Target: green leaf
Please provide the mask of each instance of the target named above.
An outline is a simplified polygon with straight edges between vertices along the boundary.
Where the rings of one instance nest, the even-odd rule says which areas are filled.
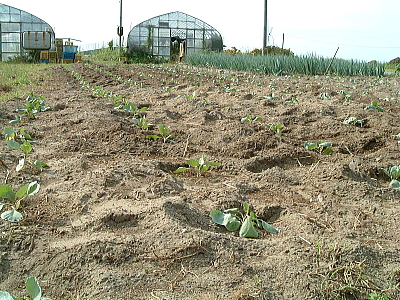
[[[35,160],[31,162],[33,166],[34,165],[38,171],[42,172],[44,167],[48,167],[48,165],[46,163],[39,160]]]
[[[189,168],[185,167],[179,167],[178,169],[173,172],[174,173],[180,173],[185,171]]]
[[[252,222],[252,218],[251,216],[247,216],[240,229],[239,234],[240,238],[241,237],[258,238],[258,233],[256,229],[254,227]]]
[[[18,149],[16,150],[20,149],[20,144],[17,142],[13,140],[8,140],[6,144],[10,147],[14,149]]]
[[[206,162],[205,165],[214,166],[218,166],[222,164],[218,162],[217,162]]]
[[[10,293],[4,291],[0,291],[0,300],[15,300],[15,298],[9,294]]]
[[[32,150],[32,147],[30,143],[26,141],[27,142],[24,142],[21,146],[20,144],[20,149],[24,152],[25,156],[29,154]]]
[[[7,211],[6,211],[1,214],[1,218],[10,222],[19,222],[22,218],[22,214],[15,210],[9,210]]]
[[[319,142],[318,145],[318,147],[328,147],[332,146],[332,143],[330,142]]]
[[[328,147],[329,148],[324,149],[322,153],[326,155],[330,155],[334,152],[333,151],[332,149]]]
[[[237,208],[234,208],[230,209],[224,210],[224,213],[233,215],[234,216],[238,215],[239,213],[239,209]]]
[[[26,194],[29,196],[31,196],[35,194],[39,191],[40,187],[40,184],[36,181],[32,182],[31,182],[28,187]]]
[[[249,214],[249,206],[248,202],[244,201],[246,202],[243,202],[243,208],[246,214]]]
[[[215,210],[210,213],[211,218],[214,222],[220,225],[222,225],[226,227],[228,231],[233,231],[237,230],[240,226],[240,221],[234,216],[228,213],[223,213],[219,210]]]
[[[261,219],[262,227],[263,229],[271,233],[279,233],[280,231],[281,230],[277,229],[271,225],[266,222],[262,220]]]
[[[1,185],[0,188],[0,197],[3,198],[11,200],[9,201],[14,201],[15,199],[15,194],[13,190],[10,186],[6,185]]]
[[[188,165],[192,167],[196,167],[200,166],[200,164],[198,160],[194,159],[191,159],[186,161]]]
[[[313,150],[317,148],[318,147],[317,143],[310,142],[306,142],[304,145],[304,147],[308,149],[309,150]]]
[[[390,182],[390,186],[394,189],[400,189],[400,182],[397,180],[393,180]]]
[[[13,127],[14,126],[9,126],[4,128],[4,133],[8,136],[12,135],[16,132]]]
[[[34,277],[28,277],[25,284],[28,291],[32,298],[32,300],[40,300],[41,298],[42,293],[41,288],[36,278]]]
[[[16,168],[17,173],[18,172],[23,169],[23,168],[25,164],[25,159],[23,158],[24,159],[20,159],[18,164]]]
[[[20,199],[25,197],[26,195],[27,197],[27,193],[29,185],[30,184],[27,184],[25,185],[18,190],[15,195],[16,195],[16,198]]]
[[[211,211],[210,215],[213,221],[218,224],[220,225],[224,225],[224,215],[226,215],[222,212],[218,210],[214,210],[212,211]]]

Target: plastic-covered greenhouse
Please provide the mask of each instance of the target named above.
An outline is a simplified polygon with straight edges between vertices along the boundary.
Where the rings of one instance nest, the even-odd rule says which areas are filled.
[[[22,55],[27,51],[22,48],[22,36],[24,32],[33,31],[51,32],[51,38],[54,38],[54,32],[50,25],[41,19],[27,12],[4,4],[0,4],[0,61],[7,61],[8,59],[18,55]]]
[[[194,17],[178,11],[154,17],[135,26],[129,33],[127,44],[130,52],[140,50],[145,51],[159,57],[163,57],[167,59],[174,59],[179,55],[181,42],[184,46],[184,53],[200,52],[205,50],[218,51],[223,51],[223,42],[220,33],[214,28],[208,24]]]

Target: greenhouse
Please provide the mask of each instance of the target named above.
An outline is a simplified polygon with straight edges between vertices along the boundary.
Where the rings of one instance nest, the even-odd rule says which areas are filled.
[[[4,4],[0,4],[0,61],[6,61],[11,58],[18,55],[23,55],[27,50],[23,48],[23,43],[24,39],[23,36],[24,32],[40,32],[47,33],[51,39],[54,39],[54,34],[53,30],[49,24],[37,17],[24,11]],[[42,39],[43,35],[39,37]]]
[[[184,53],[201,52],[205,50],[216,51],[223,51],[223,42],[220,33],[214,28],[208,24],[192,16],[177,11],[154,17],[135,26],[130,32],[128,36],[127,46],[130,52],[139,50],[147,52],[155,56],[162,57],[166,59],[175,59]]]

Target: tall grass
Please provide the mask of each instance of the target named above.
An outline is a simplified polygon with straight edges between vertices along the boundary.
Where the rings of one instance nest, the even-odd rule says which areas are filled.
[[[28,95],[32,90],[32,86],[36,85],[39,80],[44,76],[48,76],[46,72],[43,72],[44,69],[50,67],[46,64],[17,63],[0,62],[0,101],[4,101],[16,97],[24,97]]]
[[[311,75],[321,75],[325,74],[332,59],[309,55],[296,56],[292,55],[268,55],[264,56],[243,54],[231,55],[223,53],[191,53],[186,56],[185,61],[190,64],[225,69],[229,69],[243,71],[251,71],[266,74],[278,75],[284,73],[289,73]],[[370,63],[354,60],[334,59],[328,73],[343,76],[351,76],[355,75],[368,76],[383,76],[385,71],[383,63]]]

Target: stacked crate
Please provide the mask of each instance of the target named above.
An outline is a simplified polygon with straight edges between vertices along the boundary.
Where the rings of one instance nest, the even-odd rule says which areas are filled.
[[[39,62],[42,63],[49,63],[49,52],[47,51],[41,51],[40,54],[40,58]]]
[[[74,46],[73,43],[74,42],[65,42],[65,44],[63,47],[62,58],[61,62],[64,63],[73,63],[75,58],[75,54],[77,53],[78,46]]]
[[[57,62],[61,62],[63,49],[63,39],[55,39],[56,53],[56,60]]]

